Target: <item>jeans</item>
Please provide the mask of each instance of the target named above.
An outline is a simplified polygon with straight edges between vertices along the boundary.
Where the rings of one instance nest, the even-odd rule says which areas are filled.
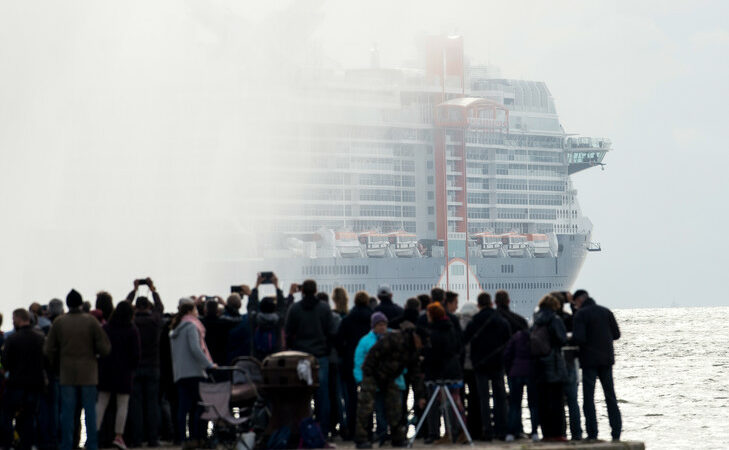
[[[319,366],[319,386],[316,390],[315,397],[315,413],[323,435],[326,437],[329,431],[330,420],[329,386],[328,388],[329,381],[328,377],[329,373],[329,357],[320,357],[317,358]]]
[[[354,435],[357,418],[357,385],[351,370],[345,370],[342,374],[342,381],[344,385],[344,395],[348,436],[351,439]]]
[[[509,393],[509,405],[508,412],[507,433],[517,436],[523,431],[522,420],[522,403],[524,388],[527,387],[527,399],[528,407],[530,412],[531,434],[537,433],[538,429],[538,418],[536,394],[535,390],[536,388],[534,381],[529,377],[508,377]]]
[[[564,407],[563,382],[555,383],[538,383],[537,388],[537,403],[539,420],[542,430],[543,438],[557,438],[564,437],[566,433],[566,429]]]
[[[176,383],[178,390],[177,430],[178,435],[177,438],[180,442],[186,441],[186,431],[188,423],[188,414],[189,416],[189,436],[190,440],[199,440],[201,435],[200,417],[202,413],[202,409],[199,404],[200,400],[199,391],[199,383],[205,379],[194,377],[179,379]]]
[[[621,416],[617,402],[613,381],[612,366],[590,367],[592,368],[583,367],[583,409],[585,417],[587,435],[588,439],[597,439],[598,433],[598,428],[594,400],[594,394],[596,383],[596,379],[599,378],[603,389],[611,430],[612,439],[620,439],[622,424]]]
[[[480,397],[480,407],[482,419],[483,434],[484,440],[491,440],[495,437],[502,438],[506,435],[506,418],[507,412],[506,397],[503,371],[489,373],[480,373],[476,372],[475,376]],[[494,407],[494,422],[492,427],[491,419],[490,392],[492,391]]]
[[[386,416],[385,399],[385,394],[378,391],[375,396],[375,419],[376,423],[375,428],[375,434],[374,438],[378,440],[386,436],[388,431],[388,425]]]
[[[40,392],[31,391],[21,388],[8,387],[4,394],[2,401],[2,409],[0,413],[2,428],[0,432],[1,439],[0,446],[6,448],[10,448],[12,442],[13,430],[12,419],[16,418],[15,428],[18,433],[20,440],[20,444],[17,448],[21,450],[30,450],[33,445],[36,434],[35,422],[38,414]]]
[[[564,392],[567,402],[569,414],[570,433],[573,440],[578,440],[582,439],[582,433],[580,412],[577,393],[578,389],[577,378],[577,372],[574,364],[567,364],[567,380],[564,384]]]
[[[42,394],[39,404],[38,425],[38,446],[40,450],[44,450],[57,449],[59,444],[59,434],[60,400],[60,388],[58,378],[51,377],[46,392]]]
[[[160,403],[159,393],[160,375],[159,368],[151,367],[140,367],[135,372],[129,407],[128,427],[130,436],[129,442],[131,447],[140,447],[143,442],[154,444],[159,443]]]
[[[88,450],[98,450],[98,444],[96,422],[96,411],[97,389],[95,385],[80,386],[74,385],[60,385],[61,409],[60,419],[61,427],[61,443],[60,450],[71,450],[73,446],[74,420],[76,410],[77,396],[80,396],[81,406],[84,411],[85,416],[86,434],[86,441],[85,448]]]

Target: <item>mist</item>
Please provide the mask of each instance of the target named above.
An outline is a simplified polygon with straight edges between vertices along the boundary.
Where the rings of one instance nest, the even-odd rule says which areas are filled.
[[[251,254],[270,224],[260,218],[270,214],[286,188],[268,149],[281,118],[307,114],[293,107],[301,74],[313,68],[333,71],[369,65],[369,50],[376,44],[383,67],[417,66],[424,35],[455,33],[463,35],[468,60],[498,65],[505,76],[546,81],[554,97],[566,131],[611,137],[615,150],[606,156],[607,171],[592,170],[574,177],[584,213],[595,223],[594,238],[603,243],[603,253],[589,256],[578,282],[606,304],[616,306],[728,304],[713,294],[721,289],[719,270],[728,264],[729,245],[719,237],[706,246],[679,237],[714,229],[728,217],[720,199],[729,194],[723,173],[729,159],[720,133],[726,120],[729,32],[721,19],[728,15],[722,2],[658,2],[585,5],[580,2],[539,3],[461,2],[447,6],[439,2],[276,2],[264,5],[227,1],[164,2],[4,2],[0,7],[0,156],[0,280],[5,288],[0,305],[8,326],[11,309],[64,296],[73,286],[89,301],[99,289],[109,290],[117,301],[131,289],[133,278],[151,276],[170,309],[181,295],[226,293],[228,286],[211,281],[206,264]],[[228,282],[252,282],[255,275],[245,273]]]

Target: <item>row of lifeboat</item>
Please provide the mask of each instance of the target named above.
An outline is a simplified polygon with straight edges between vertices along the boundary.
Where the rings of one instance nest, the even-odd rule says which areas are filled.
[[[502,234],[495,234],[487,232],[483,232],[471,236],[475,240],[478,251],[481,256],[491,258],[508,256],[509,257],[532,257],[541,258],[553,256],[554,252],[548,235],[535,233],[519,234],[514,232]]]
[[[362,257],[364,256],[377,258],[390,257],[422,257],[422,249],[415,234],[403,231],[393,232],[385,234],[373,231],[358,233],[357,232],[335,232],[335,238],[337,253],[342,257]]]

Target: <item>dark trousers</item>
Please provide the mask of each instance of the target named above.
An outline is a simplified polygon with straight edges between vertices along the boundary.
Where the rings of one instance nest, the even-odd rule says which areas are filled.
[[[316,418],[319,423],[322,432],[326,437],[330,430],[330,411],[329,388],[329,357],[320,357],[317,358],[319,365],[319,387],[316,388],[315,395],[315,412]]]
[[[567,369],[568,380],[564,383],[564,392],[568,407],[570,431],[571,439],[576,440],[582,439],[581,419],[577,391],[578,393],[577,372],[574,363],[568,363]]]
[[[482,439],[482,422],[480,404],[480,398],[475,375],[473,370],[464,370],[464,380],[465,386],[463,395],[466,412],[466,425],[471,434],[473,440],[478,440]]]
[[[36,432],[35,424],[37,420],[40,395],[40,392],[20,388],[8,387],[4,393],[2,401],[2,409],[0,413],[2,428],[0,435],[0,446],[6,448],[10,448],[13,440],[13,418],[15,418],[15,429],[18,433],[20,440],[18,449],[25,450],[29,450],[33,446]]]
[[[496,437],[501,439],[505,437],[506,431],[506,420],[507,412],[506,397],[503,371],[483,373],[475,372],[476,380],[480,397],[480,406],[482,420],[483,436],[484,440],[491,440]],[[493,396],[493,426],[491,419],[491,414],[490,397]]]
[[[507,428],[507,433],[518,437],[523,431],[522,420],[522,402],[525,386],[527,390],[527,400],[530,417],[531,429],[530,433],[533,434],[538,431],[538,417],[536,393],[536,387],[534,381],[529,377],[508,377],[509,393],[509,402]]]
[[[542,429],[542,434],[544,439],[564,437],[566,433],[566,427],[564,409],[563,382],[555,383],[538,383],[537,388],[537,405],[539,421]]]
[[[342,380],[343,382],[345,395],[344,395],[346,415],[346,424],[348,432],[348,436],[350,439],[354,436],[357,420],[357,385],[353,375],[352,370],[345,370],[342,374]]]
[[[594,393],[597,379],[598,377],[603,389],[611,430],[612,439],[620,439],[622,424],[621,416],[617,402],[614,386],[612,371],[612,366],[599,366],[601,367],[583,368],[583,409],[585,417],[587,435],[588,439],[597,439],[598,433],[598,428],[594,400]]]
[[[159,368],[151,367],[140,367],[135,372],[132,390],[129,405],[128,426],[130,447],[140,447],[142,443],[157,444],[159,440],[160,406],[159,390],[160,376]]]
[[[58,379],[50,377],[47,391],[42,394],[39,402],[38,427],[38,446],[40,450],[53,450],[57,449],[60,442],[59,428],[60,412],[60,388]]]
[[[176,383],[178,391],[177,431],[178,433],[177,439],[181,442],[186,440],[186,424],[189,424],[189,440],[199,440],[201,436],[200,418],[202,410],[199,404],[200,400],[199,391],[199,383],[205,379],[194,377],[180,379]]]
[[[337,363],[330,363],[328,376],[329,380],[330,420],[330,431],[333,433],[338,424],[339,434],[346,437],[347,431],[345,420],[345,411],[344,402],[345,396],[343,384],[341,378],[341,366]]]

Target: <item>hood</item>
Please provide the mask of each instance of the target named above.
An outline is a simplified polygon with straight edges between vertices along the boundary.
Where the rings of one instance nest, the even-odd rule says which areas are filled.
[[[545,325],[549,323],[554,318],[556,314],[554,310],[548,309],[541,309],[534,315],[534,324]]]
[[[190,322],[181,322],[175,329],[170,332],[170,339],[175,339],[179,337],[184,331],[186,329],[190,327],[194,327],[194,325]]]
[[[259,325],[274,325],[278,324],[279,320],[279,315],[276,313],[258,313],[256,316],[256,323]]]
[[[309,310],[314,309],[317,304],[321,302],[321,300],[314,296],[306,296],[301,300],[302,306],[304,309]]]

